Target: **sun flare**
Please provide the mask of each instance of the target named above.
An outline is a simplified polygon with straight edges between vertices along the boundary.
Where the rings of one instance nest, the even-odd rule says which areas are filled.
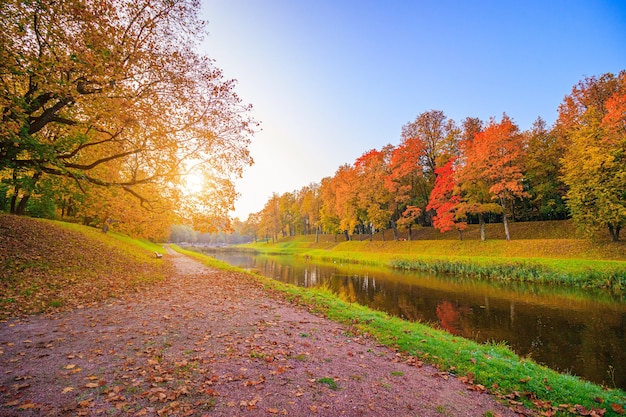
[[[203,190],[205,183],[202,173],[198,172],[191,172],[186,174],[183,181],[183,192],[187,195],[195,195],[199,193]]]

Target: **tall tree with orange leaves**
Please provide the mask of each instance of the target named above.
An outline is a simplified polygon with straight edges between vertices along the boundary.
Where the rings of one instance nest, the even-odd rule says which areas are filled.
[[[381,230],[384,241],[384,231],[390,223],[392,215],[395,210],[395,206],[393,196],[385,186],[385,179],[388,175],[388,160],[393,148],[389,144],[380,151],[376,150],[370,150],[357,159],[354,165],[358,178],[358,198],[357,202],[360,216],[360,221],[369,229],[371,241],[374,230]]]
[[[346,237],[346,240],[350,240],[350,236],[358,223],[358,181],[357,172],[355,168],[347,163],[339,167],[331,181],[331,189],[334,195],[334,213],[339,221],[339,230],[343,231]]]
[[[398,225],[407,227],[410,240],[412,236],[412,227],[424,211],[427,201],[424,196],[429,190],[429,185],[424,175],[424,168],[422,164],[424,152],[424,143],[416,137],[408,137],[392,150],[389,163],[389,173],[385,177],[385,187],[393,196],[396,213],[395,217]]]
[[[522,165],[525,148],[522,135],[520,134],[519,129],[506,114],[504,114],[500,122],[492,118],[486,128],[474,135],[471,145],[464,148],[464,180],[476,184],[484,184],[488,191],[491,200],[497,202],[501,206],[506,239],[510,240],[508,224],[507,204],[513,199],[528,196],[522,185],[523,175],[523,169]]]

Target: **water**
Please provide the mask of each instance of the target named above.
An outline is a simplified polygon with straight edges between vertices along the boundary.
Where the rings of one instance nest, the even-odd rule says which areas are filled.
[[[441,327],[454,334],[481,342],[504,341],[520,356],[527,356],[560,372],[567,372],[606,386],[626,389],[626,300],[601,291],[567,289],[516,283],[488,282],[415,272],[406,272],[366,266],[317,263],[285,256],[266,256],[226,252],[209,254],[236,266],[253,269],[263,275],[298,286],[327,288],[346,301],[362,304],[408,320],[426,322]]]

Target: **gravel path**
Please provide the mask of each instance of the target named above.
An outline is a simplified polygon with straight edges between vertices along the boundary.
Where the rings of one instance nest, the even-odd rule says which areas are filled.
[[[50,315],[15,319],[0,323],[0,416],[278,416],[519,416],[486,393],[473,390],[454,377],[427,365],[405,361],[391,349],[378,345],[375,341],[350,335],[347,328],[273,296],[244,274],[212,270],[187,257],[171,252],[166,256],[174,265],[175,273],[164,282],[145,291],[93,307]]]

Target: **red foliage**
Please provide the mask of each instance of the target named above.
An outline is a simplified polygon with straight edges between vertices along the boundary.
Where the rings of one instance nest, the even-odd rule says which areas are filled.
[[[459,230],[464,230],[467,226],[466,222],[457,222],[456,210],[462,198],[453,192],[456,186],[454,164],[456,158],[451,158],[443,167],[436,168],[435,172],[436,176],[435,184],[430,196],[427,210],[435,210],[436,214],[433,218],[433,225],[443,233],[450,230],[455,227]]]

